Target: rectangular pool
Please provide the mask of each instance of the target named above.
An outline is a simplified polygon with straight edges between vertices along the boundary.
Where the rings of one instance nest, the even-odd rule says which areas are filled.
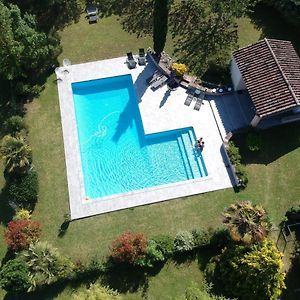
[[[201,152],[196,150],[194,146],[196,138],[192,127],[148,135],[145,136],[131,75],[113,77],[76,83],[72,83],[72,87],[81,159],[85,193],[88,198],[93,199],[115,194],[124,193],[161,185],[203,177],[208,175]]]

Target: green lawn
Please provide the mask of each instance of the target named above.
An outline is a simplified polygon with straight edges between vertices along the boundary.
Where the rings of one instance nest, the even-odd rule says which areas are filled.
[[[101,257],[107,255],[111,241],[124,230],[143,231],[149,236],[163,232],[173,234],[181,230],[212,226],[216,228],[221,222],[221,213],[227,205],[239,199],[261,203],[266,207],[274,223],[278,224],[287,208],[299,202],[300,189],[299,185],[300,169],[300,146],[299,134],[300,124],[292,124],[265,132],[263,148],[260,154],[252,156],[247,153],[247,169],[249,173],[249,185],[244,192],[236,193],[230,189],[170,201],[157,204],[120,211],[72,222],[63,238],[58,236],[58,231],[63,219],[64,213],[68,212],[68,195],[61,124],[55,75],[50,75],[40,96],[27,106],[26,122],[29,126],[29,139],[34,155],[34,164],[38,171],[40,188],[38,203],[34,212],[34,219],[40,220],[44,225],[42,239],[50,242],[64,254],[75,260],[85,261],[95,256]],[[151,37],[139,39],[123,31],[116,17],[109,17],[91,25],[83,18],[79,22],[68,27],[61,33],[63,50],[59,59],[68,58],[74,63],[84,62],[122,56],[129,51],[136,52],[139,47],[146,48],[152,44]],[[150,276],[142,286],[134,293],[126,294],[126,299],[140,299],[146,294],[149,299],[173,299],[184,292],[185,288],[193,281],[198,281],[202,274],[196,260],[192,262],[177,266],[172,263],[168,264],[155,276]],[[258,40],[264,32],[248,18],[239,19],[239,44],[243,46]],[[44,295],[39,295],[39,299],[71,299],[72,286],[65,289],[55,289]],[[0,256],[4,257],[6,249],[2,240],[0,246]],[[170,53],[173,46],[169,40],[166,49]],[[0,229],[1,237],[4,228],[1,224]],[[0,184],[4,185],[1,177]]]

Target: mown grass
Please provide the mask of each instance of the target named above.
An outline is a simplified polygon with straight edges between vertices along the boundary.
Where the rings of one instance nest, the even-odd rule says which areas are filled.
[[[264,132],[264,143],[261,152],[256,155],[250,155],[243,145],[243,139],[239,140],[245,157],[249,174],[249,184],[245,191],[236,194],[232,189],[224,190],[116,212],[72,222],[64,236],[58,237],[58,231],[69,206],[63,144],[57,91],[55,76],[50,75],[40,96],[27,106],[26,122],[29,126],[29,139],[34,155],[34,164],[38,171],[40,188],[39,199],[33,217],[44,224],[42,240],[46,240],[58,248],[60,252],[71,257],[75,260],[87,261],[95,256],[102,257],[108,254],[111,241],[124,230],[141,231],[150,236],[163,232],[173,235],[180,230],[189,230],[195,228],[215,227],[221,225],[221,213],[227,205],[237,200],[250,200],[264,205],[268,211],[273,222],[278,225],[285,211],[291,206],[299,203],[300,188],[298,183],[300,174],[299,123],[289,125]],[[63,50],[59,60],[68,57],[73,64],[114,57],[123,56],[131,49],[134,53],[140,47],[146,48],[153,43],[149,37],[139,39],[123,31],[116,17],[108,17],[91,26],[83,17],[79,22],[68,27],[61,33]],[[155,276],[147,278],[147,284],[133,293],[125,293],[125,299],[140,299],[146,295],[150,299],[172,299],[184,293],[185,288],[193,281],[197,282],[203,276],[196,260],[179,266],[169,263]],[[239,19],[240,46],[254,42],[262,36],[262,30],[248,18]],[[52,290],[43,295],[38,299],[71,299],[71,293],[75,287],[68,287],[64,289]],[[0,254],[3,258],[6,251],[5,244],[1,241]],[[169,40],[166,48],[171,54],[172,46]],[[4,229],[1,225],[0,230],[1,237]],[[5,183],[1,177],[0,184]]]

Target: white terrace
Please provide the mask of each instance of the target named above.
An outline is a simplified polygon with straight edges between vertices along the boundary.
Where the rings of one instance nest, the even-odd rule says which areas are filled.
[[[170,92],[166,85],[153,92],[146,82],[146,78],[150,77],[156,69],[152,63],[129,70],[125,62],[125,57],[118,58],[62,67],[57,70],[58,86],[63,132],[70,203],[71,218],[76,219],[98,214],[151,203],[232,187],[230,168],[226,167],[227,163],[222,146],[222,140],[217,123],[221,123],[217,114],[214,114],[209,101],[205,100],[199,111],[193,110],[194,102],[189,106],[184,105],[187,94],[185,89],[180,87],[176,90]],[[139,107],[145,132],[147,134],[192,126],[198,138],[201,136],[205,142],[205,147],[202,153],[208,173],[207,177],[154,187],[132,192],[95,199],[86,199],[84,189],[74,108],[71,83],[122,75],[131,74],[139,103]]]

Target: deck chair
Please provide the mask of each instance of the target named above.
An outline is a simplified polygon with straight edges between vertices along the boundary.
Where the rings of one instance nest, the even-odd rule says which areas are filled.
[[[141,48],[139,49],[138,64],[141,65],[145,65],[146,63],[146,59],[145,52],[143,48]]]
[[[203,99],[197,99],[194,107],[195,110],[199,111],[203,101]]]
[[[155,81],[162,77],[163,75],[162,73],[157,70],[151,75],[151,76],[146,79],[146,81],[149,85],[150,84]]]
[[[127,55],[127,57],[126,62],[129,69],[131,69],[136,68],[136,65],[137,63],[133,57],[132,52],[128,52]]]
[[[167,78],[164,74],[162,77],[157,80],[155,80],[155,81],[151,83],[151,89],[154,90],[155,90],[161,87],[165,84],[166,84],[166,83],[168,79],[168,76]]]
[[[192,94],[189,94],[186,99],[184,103],[186,106],[189,106],[194,98]]]

